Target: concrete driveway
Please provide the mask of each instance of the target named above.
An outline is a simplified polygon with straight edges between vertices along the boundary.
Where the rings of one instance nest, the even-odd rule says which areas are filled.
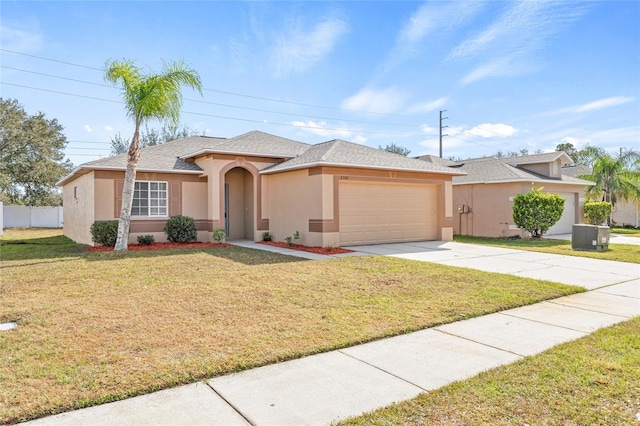
[[[462,243],[437,241],[372,245],[349,247],[360,254],[383,255],[413,260],[430,262],[491,272],[503,273],[521,277],[547,280],[566,284],[577,285],[591,290],[613,284],[621,283],[640,278],[640,265],[628,263],[525,251]]]

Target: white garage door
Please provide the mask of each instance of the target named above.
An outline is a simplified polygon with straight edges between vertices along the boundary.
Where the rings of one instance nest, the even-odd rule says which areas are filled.
[[[547,231],[546,235],[569,234],[572,232],[572,226],[575,222],[575,194],[571,193],[558,193],[558,195],[562,196],[565,200],[564,210],[562,216],[558,222]]]
[[[340,244],[347,245],[432,240],[437,239],[437,188],[433,185],[403,184],[390,184],[341,181],[339,186]]]

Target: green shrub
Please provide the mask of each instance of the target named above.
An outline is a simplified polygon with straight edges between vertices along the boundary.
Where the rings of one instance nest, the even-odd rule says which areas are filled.
[[[138,244],[143,245],[150,245],[154,243],[155,241],[154,236],[152,235],[142,235],[137,237]]]
[[[262,240],[265,241],[272,241],[272,237],[269,231],[266,231],[262,233]]]
[[[547,193],[543,193],[541,188],[537,189],[533,188],[529,193],[517,195],[514,199],[513,210],[513,218],[516,225],[520,228],[530,233],[532,237],[540,237],[561,218],[564,208],[565,201],[560,195]]]
[[[184,243],[198,240],[197,239],[197,232],[194,220],[192,217],[178,215],[170,217],[164,229],[168,240],[175,243]]]
[[[116,243],[117,238],[118,224],[118,220],[113,220],[109,221],[103,221],[95,222],[91,225],[90,232],[92,237],[92,241],[101,245],[106,246],[114,247]]]
[[[612,204],[608,202],[589,202],[585,203],[584,210],[584,215],[586,222],[592,225],[600,225],[606,221],[611,214],[612,210]]]
[[[223,243],[225,240],[226,235],[226,231],[223,227],[219,229],[215,229],[212,234],[214,240],[219,243]]]

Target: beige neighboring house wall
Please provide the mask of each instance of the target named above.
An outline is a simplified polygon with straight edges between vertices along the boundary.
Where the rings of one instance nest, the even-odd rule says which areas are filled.
[[[640,206],[632,201],[630,200],[621,200],[617,202],[613,212],[612,213],[612,219],[614,223],[618,226],[622,226],[629,225],[635,227],[640,227]]]
[[[80,176],[68,184],[63,187],[63,200],[64,212],[63,235],[76,242],[82,244],[93,245],[90,229],[95,220],[95,210],[94,173],[90,172]]]
[[[526,182],[454,185],[453,197],[454,213],[454,233],[458,235],[466,235],[482,237],[497,237],[522,236],[522,231],[515,224],[513,220],[513,198],[519,194],[528,193],[533,188],[543,187],[543,192],[556,193],[566,198],[565,211],[573,210],[572,216],[574,223],[583,223],[584,207],[584,188],[580,186],[547,183],[543,185]],[[569,204],[573,200],[573,207]]]
[[[585,188],[592,183],[564,173],[563,165],[571,164],[572,159],[563,152],[551,152],[516,157],[500,158],[489,157],[456,161],[447,160],[427,155],[418,158],[422,160],[462,171],[467,175],[453,177],[453,230],[454,234],[487,237],[505,237],[523,235],[523,231],[517,228],[513,220],[513,200],[517,195],[530,192],[532,188],[543,188],[543,192],[555,193],[565,198],[565,207],[562,218],[548,231],[546,235],[570,233],[573,223],[583,223]]]

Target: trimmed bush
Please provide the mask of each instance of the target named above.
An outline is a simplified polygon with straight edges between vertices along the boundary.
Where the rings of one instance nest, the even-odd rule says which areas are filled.
[[[155,241],[154,236],[152,235],[142,235],[137,237],[138,244],[143,245],[150,245],[154,243]]]
[[[263,241],[272,241],[272,237],[269,231],[266,231],[262,233],[262,237]]]
[[[538,189],[532,188],[531,192],[517,195],[514,199],[513,210],[513,218],[516,225],[520,228],[530,233],[532,237],[540,237],[561,218],[564,208],[565,201],[560,195],[547,193],[543,193],[541,188]]]
[[[584,215],[585,219],[589,224],[594,225],[600,225],[604,223],[611,214],[612,210],[612,204],[608,202],[589,202],[584,204]]]
[[[164,229],[168,239],[170,242],[183,243],[189,242],[197,240],[197,233],[195,223],[192,217],[178,215],[170,217]]]
[[[91,225],[90,232],[92,237],[92,241],[99,244],[106,246],[114,247],[116,243],[117,237],[118,224],[118,220],[114,220],[110,221],[103,221],[95,222]]]
[[[212,234],[213,239],[218,243],[220,244],[224,242],[226,237],[226,231],[223,227],[219,229],[215,229]]]

